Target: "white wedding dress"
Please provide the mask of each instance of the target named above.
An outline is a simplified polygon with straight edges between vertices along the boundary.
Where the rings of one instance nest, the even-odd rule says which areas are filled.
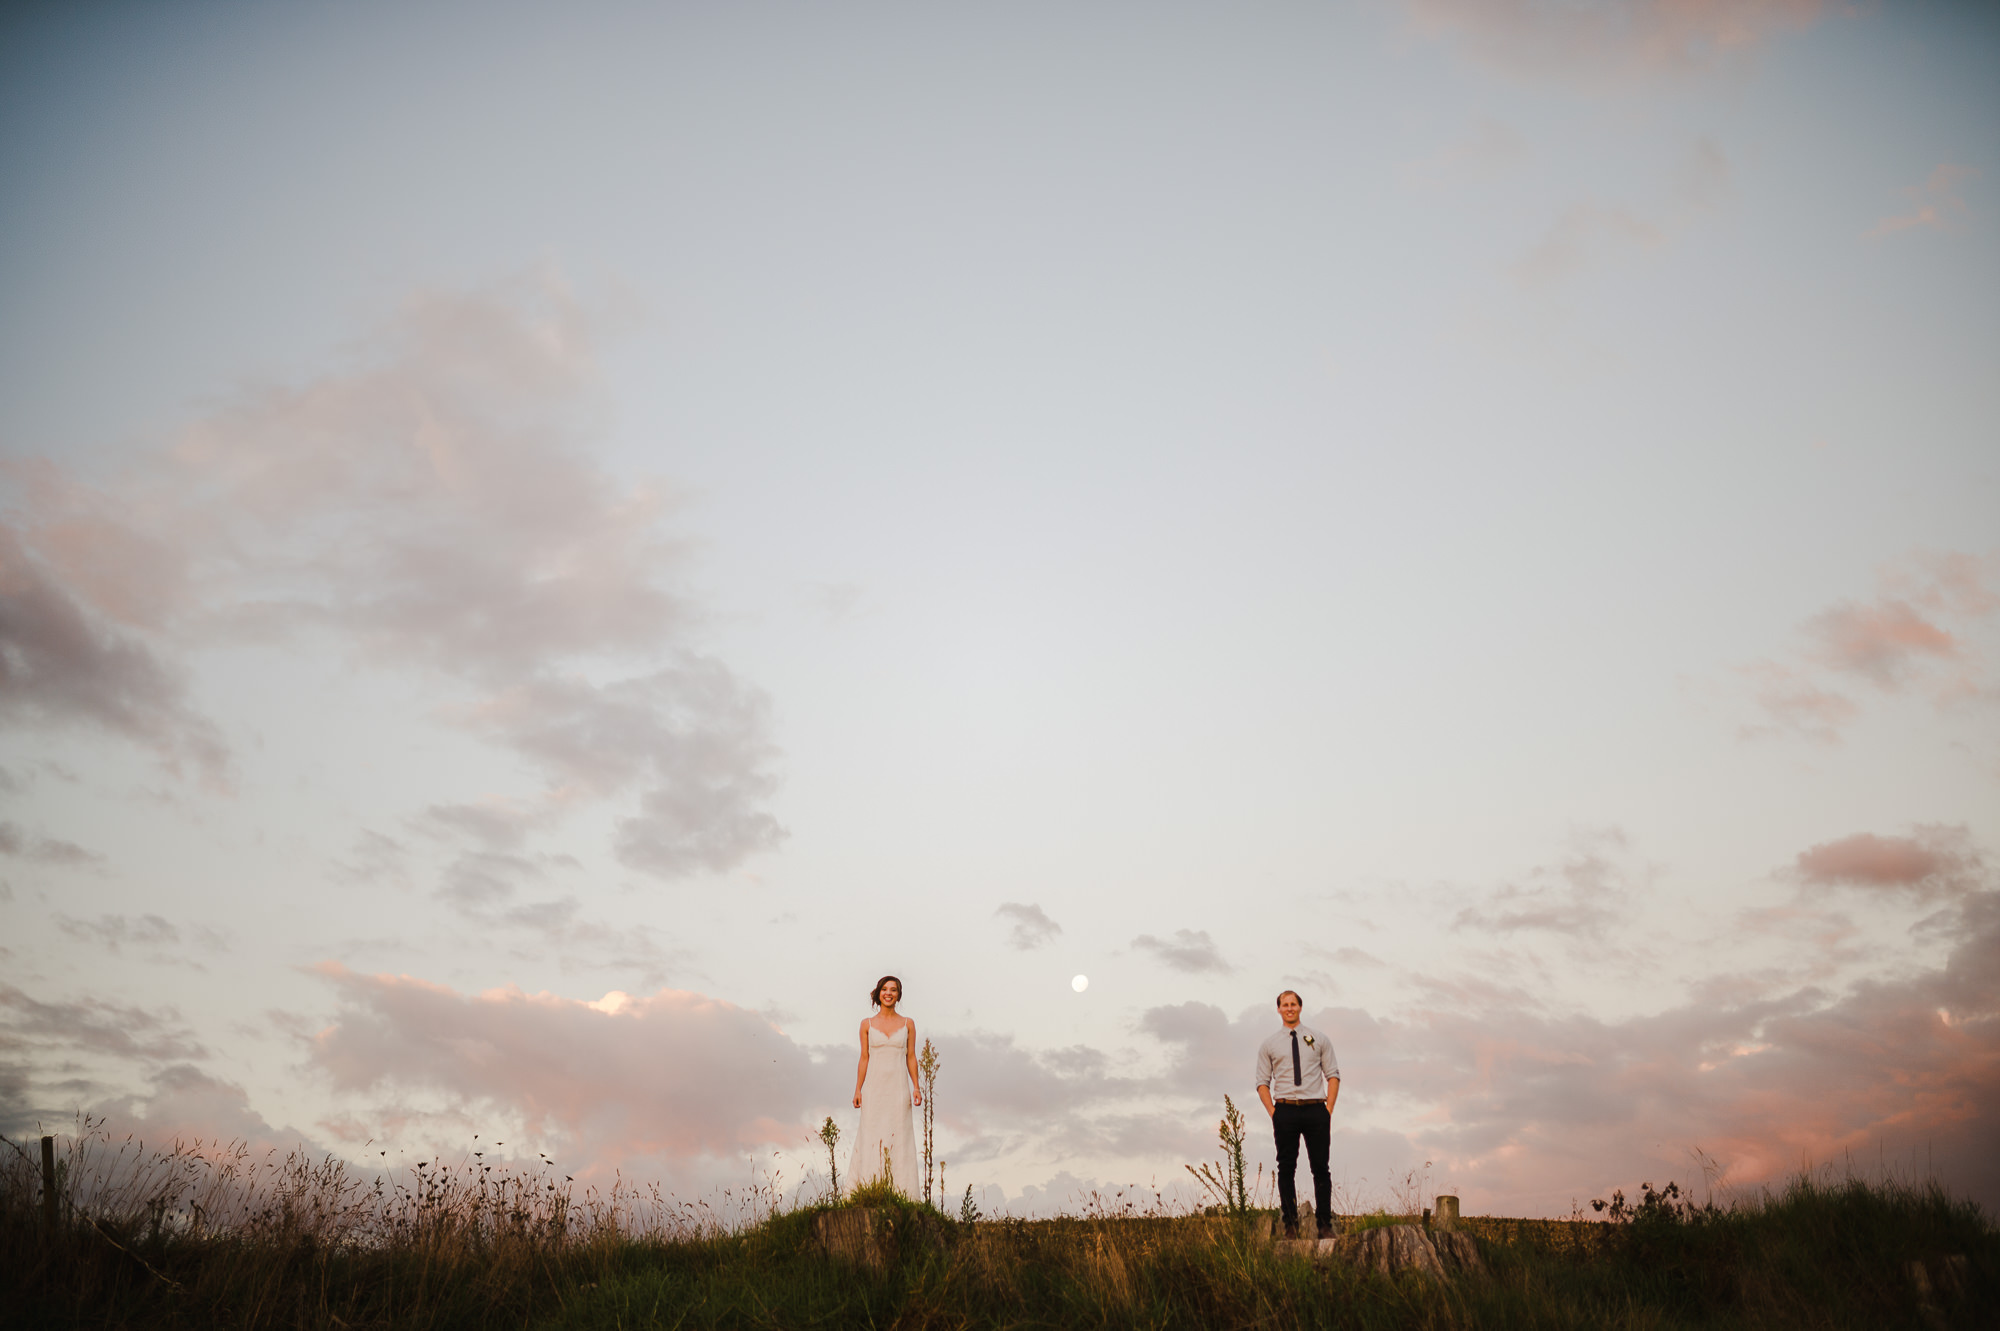
[[[920,1198],[921,1188],[913,1127],[912,1089],[907,1071],[908,1026],[887,1037],[872,1025],[868,1026],[869,1064],[861,1092],[860,1126],[848,1174],[851,1189],[882,1179],[886,1149],[888,1178],[894,1188],[906,1198]]]

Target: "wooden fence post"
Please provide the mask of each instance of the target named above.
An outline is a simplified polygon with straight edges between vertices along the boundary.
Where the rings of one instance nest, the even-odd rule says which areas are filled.
[[[1436,1198],[1434,1228],[1444,1232],[1451,1232],[1457,1229],[1459,1217],[1459,1198],[1452,1195],[1441,1195]]]
[[[53,1237],[57,1227],[58,1207],[54,1145],[54,1136],[44,1135],[41,1139],[42,1205],[43,1222],[46,1233]]]

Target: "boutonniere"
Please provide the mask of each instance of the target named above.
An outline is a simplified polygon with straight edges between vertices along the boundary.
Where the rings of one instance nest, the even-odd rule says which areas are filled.
[[[1309,1033],[1303,1036],[1304,1043],[1309,1047],[1316,1048],[1316,1041],[1313,1035]]]

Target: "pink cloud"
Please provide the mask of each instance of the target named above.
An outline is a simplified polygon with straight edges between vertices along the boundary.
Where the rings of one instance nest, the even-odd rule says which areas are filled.
[[[1413,186],[1431,188],[1494,178],[1515,170],[1529,155],[1529,145],[1511,126],[1488,117],[1481,117],[1467,136],[1434,155],[1404,164],[1399,174],[1404,181]]]
[[[697,993],[668,989],[636,998],[617,993],[595,1003],[508,988],[468,994],[405,976],[362,975],[328,962],[318,968],[341,1005],[333,1023],[311,1039],[310,1061],[341,1093],[382,1097],[376,1107],[355,1117],[373,1136],[422,1127],[426,1121],[501,1126],[605,1170],[632,1159],[649,1159],[671,1174],[692,1162],[731,1158],[758,1146],[796,1147],[806,1139],[808,1107],[833,1097],[839,1078],[816,1068],[807,1051],[758,1014]],[[442,1100],[442,1107],[418,1111],[410,1105]]]
[[[1823,612],[1808,623],[1807,632],[1816,642],[1819,659],[1836,669],[1864,676],[1891,689],[1901,684],[1918,658],[1951,659],[1959,655],[1959,644],[1953,635],[1925,619],[1905,601],[1885,598],[1869,605],[1842,603]]]
[[[1869,239],[1912,230],[1946,230],[1968,211],[1959,187],[1980,175],[1976,169],[1952,163],[1943,163],[1936,167],[1921,185],[1911,190],[1912,205],[1911,212],[1884,217],[1864,235]]]
[[[1341,1101],[1354,1119],[1388,1127],[1372,1133],[1339,1124],[1336,1173],[1364,1181],[1363,1198],[1379,1199],[1384,1182],[1428,1159],[1435,1182],[1455,1188],[1476,1210],[1509,1214],[1567,1214],[1572,1204],[1648,1178],[1701,1182],[1697,1148],[1722,1169],[1725,1187],[1770,1184],[1807,1165],[1933,1170],[1942,1182],[1989,1205],[2000,1202],[2000,1157],[1992,1149],[2000,1113],[2000,893],[1962,828],[1919,828],[1908,838],[1854,836],[1811,847],[1799,856],[1800,875],[1821,886],[1843,883],[1945,897],[1948,904],[1926,923],[1953,943],[1943,962],[1834,992],[1746,974],[1721,977],[1665,1011],[1619,1019],[1554,1009],[1535,991],[1428,980],[1423,1001],[1396,1012],[1324,1006],[1307,1017],[1330,1035],[1345,1074]],[[1213,1098],[1248,1091],[1248,1054],[1273,1019],[1260,1005],[1236,1019],[1199,1002],[1149,1010],[1140,1031],[1173,1052],[1163,1079],[1175,1092]],[[1256,1140],[1252,1158],[1270,1161],[1266,1140]]]
[[[1323,1015],[1358,1097],[1410,1105],[1410,1141],[1481,1208],[1561,1215],[1572,1202],[1648,1176],[1690,1177],[1697,1147],[1725,1169],[1724,1180],[1740,1186],[1776,1181],[1801,1166],[1882,1155],[1908,1166],[1911,1152],[1926,1152],[1946,1184],[1992,1203],[2000,1189],[1990,1145],[2000,1105],[2000,1034],[1990,969],[1995,961],[1991,924],[1977,946],[1961,949],[1951,966],[1914,982],[1865,985],[1832,1004],[1809,991],[1725,1007],[1692,1006],[1620,1022],[1544,1013],[1528,1006],[1410,1013],[1388,1021],[1354,1010]],[[1969,972],[1979,963],[1990,967],[1984,980]]]
[[[1828,11],[1824,0],[1615,0],[1587,6],[1532,0],[1406,0],[1406,7],[1426,34],[1455,42],[1479,60],[1520,75],[1597,84],[1640,76],[1687,73],[1705,68],[1781,34],[1810,27]]]
[[[1740,728],[1744,739],[1770,734],[1791,733],[1825,743],[1838,743],[1841,729],[1859,715],[1860,707],[1846,696],[1821,687],[1795,671],[1770,661],[1742,667],[1741,672],[1754,682],[1754,699],[1765,715],[1765,724]]]
[[[1986,584],[1995,561],[1960,552],[1921,552],[1883,571],[1882,584],[1887,591],[1933,611],[1980,620],[2000,608],[2000,593]]]
[[[1982,879],[1984,865],[1965,828],[1921,827],[1910,838],[1861,833],[1811,847],[1797,856],[1796,873],[1806,883],[1824,886],[1846,885],[1863,887],[1911,890],[1926,896],[1961,893],[1975,889]]]
[[[1442,1112],[1439,1124],[1412,1134],[1427,1155],[1442,1160],[1488,1197],[1561,1211],[1565,1195],[1599,1195],[1641,1170],[1688,1175],[1691,1148],[1705,1150],[1737,1185],[1772,1181],[1805,1163],[1836,1164],[1850,1157],[1935,1168],[1946,1184],[1990,1202],[2000,1198],[2000,1167],[1990,1149],[2000,1108],[2000,900],[1970,859],[1952,915],[1956,944],[1942,966],[1899,979],[1868,981],[1837,997],[1812,989],[1773,992],[1753,983],[1650,1016],[1615,1022],[1548,1013],[1522,1003],[1426,1012],[1391,1021],[1356,1018],[1357,1055],[1385,1059],[1385,1087]],[[1923,884],[1945,870],[1942,837],[1928,840],[1929,862],[1900,847],[1850,838],[1806,851],[1800,860],[1821,872]]]
[[[1529,287],[1550,288],[1621,251],[1657,249],[1668,243],[1676,232],[1694,218],[1725,203],[1732,193],[1733,177],[1728,157],[1712,139],[1698,138],[1674,170],[1671,183],[1672,202],[1653,209],[1653,217],[1621,205],[1587,202],[1575,204],[1564,211],[1513,265],[1514,276]]]
[[[407,976],[363,975],[331,962],[316,968],[333,988],[339,1005],[331,1024],[310,1038],[307,1059],[349,1106],[320,1123],[327,1135],[354,1144],[369,1137],[407,1143],[427,1139],[463,1140],[475,1131],[547,1150],[580,1178],[619,1170],[687,1186],[727,1177],[746,1151],[767,1148],[806,1151],[815,1116],[831,1111],[846,1123],[854,1054],[844,1042],[824,1063],[761,1015],[698,993],[666,988],[642,997],[614,993],[595,1003],[509,988],[469,994]],[[1082,1045],[1036,1052],[1006,1036],[974,1031],[938,1037],[945,1059],[939,1115],[953,1137],[949,1157],[963,1169],[1022,1148],[1063,1153],[1088,1140],[1186,1139],[1185,1126],[1170,1118],[1144,1126],[1082,1127],[1076,1118],[1149,1091],[1157,1080],[1113,1075],[1106,1054]]]
[[[1861,705],[1835,687],[1830,676],[1864,679],[1887,693],[1918,685],[1940,706],[1952,706],[1982,694],[1980,653],[1972,634],[2000,605],[2000,596],[1987,586],[1994,560],[1964,552],[1915,552],[1880,569],[1880,595],[1869,601],[1841,600],[1809,618],[1802,626],[1801,667],[1765,661],[1738,668],[1752,683],[1764,723],[1742,727],[1745,738],[1788,733],[1827,742],[1837,741],[1843,728],[1861,714]]]
[[[1655,248],[1665,240],[1664,232],[1653,223],[1626,208],[1583,203],[1569,208],[1515,264],[1515,275],[1526,284],[1545,287],[1574,275],[1609,248],[1635,246],[1644,249]]]

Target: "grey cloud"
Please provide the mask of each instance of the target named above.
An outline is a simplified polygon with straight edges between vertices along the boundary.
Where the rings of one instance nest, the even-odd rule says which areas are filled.
[[[74,843],[55,838],[37,838],[27,852],[29,857],[44,863],[69,866],[101,862],[102,857]]]
[[[1187,1162],[1210,1153],[1215,1131],[1190,1126],[1181,1115],[1156,1112],[1107,1113],[1089,1117],[1072,1116],[1061,1119],[1044,1141],[1044,1149],[1056,1159],[1110,1156],[1154,1162]],[[1168,1183],[1178,1184],[1179,1180],[1168,1177]]]
[[[207,1052],[180,1024],[170,1008],[165,1016],[142,1008],[91,999],[55,1004],[42,1001],[11,985],[0,984],[0,1014],[4,1014],[4,1030],[9,1041],[89,1051],[145,1060],[181,1060],[205,1058]]]
[[[228,750],[215,726],[190,708],[180,672],[162,663],[143,643],[103,627],[32,558],[15,527],[0,524],[0,720],[30,725],[80,724],[110,731],[156,752],[173,767],[187,762],[214,786],[227,783]]]
[[[461,908],[471,910],[495,906],[511,898],[521,883],[539,878],[542,871],[534,861],[520,855],[488,851],[462,853],[445,868],[438,896]]]
[[[1084,1078],[1102,1078],[1108,1071],[1110,1060],[1103,1051],[1084,1045],[1074,1045],[1046,1051],[1040,1055],[1040,1062],[1060,1077],[1071,1079]]]
[[[704,870],[723,870],[758,852],[777,848],[786,833],[759,805],[777,789],[768,765],[776,750],[768,740],[769,700],[713,659],[683,652],[668,666],[651,674],[598,685],[576,678],[539,676],[485,700],[460,716],[466,726],[490,734],[540,762],[560,789],[601,796],[640,786],[638,814],[617,823],[614,850],[627,867],[669,878]]]
[[[560,933],[572,927],[580,915],[582,905],[574,896],[560,899],[529,903],[509,910],[503,915],[508,923],[546,934]]]
[[[55,866],[74,866],[101,862],[102,857],[76,844],[64,840],[31,835],[10,822],[0,821],[0,854]]]
[[[1179,929],[1168,940],[1149,935],[1141,935],[1133,940],[1133,946],[1150,953],[1174,969],[1189,973],[1227,973],[1231,969],[1206,931]]]
[[[1452,922],[1455,930],[1474,930],[1505,935],[1525,930],[1542,931],[1580,939],[1603,940],[1612,926],[1624,920],[1634,896],[1633,873],[1611,858],[1623,845],[1623,835],[1612,830],[1585,837],[1578,852],[1554,867],[1538,867],[1521,883],[1510,883],[1489,894],[1481,904],[1462,908]]]
[[[114,1126],[141,1131],[150,1142],[201,1141],[238,1143],[255,1154],[267,1150],[288,1151],[297,1147],[314,1154],[321,1149],[305,1134],[296,1129],[275,1127],[252,1107],[248,1093],[240,1086],[214,1076],[192,1064],[176,1062],[151,1073],[144,1092],[110,1094],[89,1106],[89,1112]]]
[[[614,847],[619,861],[632,869],[664,878],[676,878],[703,870],[722,872],[755,853],[778,849],[787,834],[774,818],[753,805],[776,787],[774,779],[756,771],[712,771],[679,783],[663,783],[641,793],[639,815],[619,822]]]
[[[1063,930],[1037,904],[1029,903],[1005,902],[996,909],[995,915],[1011,922],[1008,940],[1011,946],[1019,950],[1030,950],[1050,943]]]
[[[828,627],[836,627],[847,622],[857,611],[864,599],[863,589],[853,584],[845,583],[815,583],[806,589],[806,601],[822,616]]]
[[[1714,208],[1726,202],[1734,191],[1733,173],[1726,154],[1713,140],[1704,137],[1698,140],[1682,160],[1675,173],[1675,190],[1689,206],[1700,209]]]
[[[1190,1002],[1150,1009],[1141,1016],[1139,1030],[1163,1045],[1175,1047],[1170,1056],[1160,1059],[1160,1072],[1176,1090],[1209,1098],[1249,1091],[1254,1082],[1254,1052],[1263,1035],[1253,1035],[1248,1015],[1232,1021],[1221,1009],[1206,1003]]]
[[[78,1058],[134,1063],[156,1071],[162,1064],[206,1057],[206,1051],[170,1010],[156,1011],[92,999],[69,1002],[46,1002],[12,985],[0,984],[0,1132],[17,1133],[41,1119],[70,1117],[86,1096],[99,1089],[92,1077],[74,1075]],[[70,1073],[58,1080],[45,1080],[50,1072]]]
[[[1071,1213],[1084,1207],[1092,1195],[1100,1191],[1101,1185],[1095,1178],[1081,1179],[1066,1169],[1051,1177],[1042,1185],[1026,1185],[1017,1201],[1022,1214],[1046,1214]]]
[[[1044,1126],[1051,1120],[1137,1090],[1145,1081],[1108,1074],[1108,1056],[1084,1046],[1039,1053],[1017,1045],[1011,1036],[976,1031],[937,1037],[946,1064],[940,1079],[939,1115],[969,1130],[997,1126]]]
[[[433,805],[421,816],[420,823],[430,831],[467,837],[491,849],[506,851],[518,848],[539,818],[536,811],[525,811],[499,803]]]
[[[686,554],[663,528],[673,502],[659,484],[622,484],[597,465],[588,446],[597,430],[589,318],[551,283],[536,289],[419,297],[375,342],[379,355],[297,386],[253,392],[195,424],[173,450],[143,459],[105,488],[85,487],[49,462],[10,466],[5,476],[24,497],[24,522],[0,537],[0,717],[94,721],[217,777],[227,759],[218,735],[189,709],[165,648],[322,634],[362,661],[435,673],[464,691],[445,716],[533,760],[547,779],[546,808],[522,810],[515,829],[463,802],[437,805],[431,819],[506,850],[578,799],[632,798],[635,811],[618,823],[614,850],[629,867],[665,878],[726,869],[781,842],[784,832],[764,807],[777,785],[765,696],[690,647],[701,616],[676,587]],[[614,660],[639,674],[586,680],[580,662],[602,671]]]
[[[80,940],[93,943],[115,953],[124,945],[153,946],[180,942],[181,931],[163,917],[150,914],[132,918],[117,914],[104,914],[94,921],[81,920],[62,915],[56,917],[58,927],[63,933]]]
[[[365,828],[358,835],[346,858],[334,862],[333,868],[338,877],[350,882],[370,882],[379,880],[402,881],[407,877],[406,867],[407,851],[399,841]]]

